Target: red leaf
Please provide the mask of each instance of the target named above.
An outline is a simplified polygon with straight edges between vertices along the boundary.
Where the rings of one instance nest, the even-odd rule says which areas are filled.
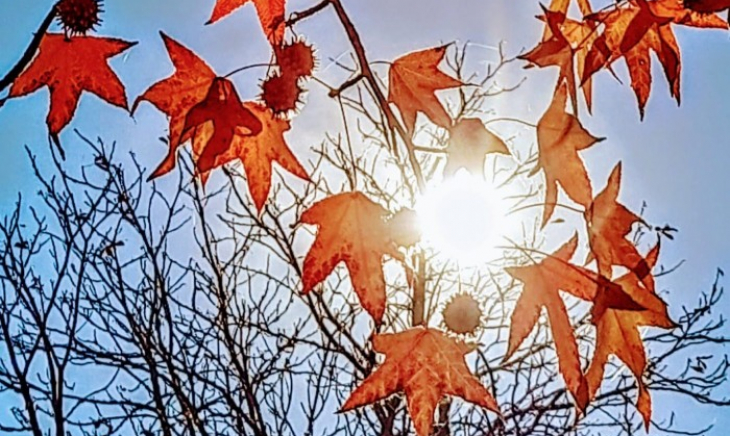
[[[261,131],[255,135],[244,135],[236,134],[230,147],[216,158],[214,168],[239,159],[243,164],[249,189],[257,210],[261,211],[270,193],[273,166],[273,162],[277,162],[287,171],[304,180],[309,181],[309,176],[289,148],[284,138],[284,133],[290,130],[291,126],[289,121],[275,116],[272,111],[259,103],[245,102],[243,108],[253,114],[261,123]],[[208,136],[212,134],[209,127],[203,135]],[[203,183],[207,179],[208,173],[202,173]],[[202,139],[196,138],[196,144],[204,143]]]
[[[280,46],[283,41],[285,26],[285,0],[252,0],[255,6],[259,20],[266,35],[272,46]],[[232,12],[246,4],[250,0],[217,0],[210,18],[206,24],[212,24],[232,13]]]
[[[216,75],[206,63],[192,51],[163,33],[161,34],[170,58],[175,68],[175,72],[169,77],[154,84],[136,99],[132,107],[133,114],[141,101],[148,101],[170,117],[169,128],[169,151],[167,156],[148,179],[153,179],[171,171],[176,166],[176,153],[179,146],[191,137],[190,133],[183,136],[183,129],[188,112],[205,98]]]
[[[343,405],[340,411],[347,411],[382,400],[395,393],[404,392],[407,400],[407,407],[418,436],[427,436],[431,433],[436,405],[446,395],[458,396],[470,402],[499,413],[498,405],[492,396],[470,372],[465,362],[464,356],[473,350],[472,346],[449,337],[439,330],[417,327],[400,333],[376,335],[373,340],[373,347],[376,352],[386,355],[384,363],[362,382]]]
[[[684,0],[683,4],[685,8],[695,11],[703,13],[712,13],[721,11],[730,8],[730,0]]]
[[[50,135],[57,141],[57,135],[72,119],[78,104],[82,91],[92,92],[110,104],[126,109],[128,105],[124,86],[108,64],[108,59],[121,53],[136,44],[118,39],[89,36],[78,36],[67,38],[61,34],[48,33],[42,39],[36,57],[14,82],[9,93],[9,97],[20,97],[34,92],[44,86],[50,89],[50,110],[47,117],[47,123]]]
[[[208,122],[212,123],[212,134],[195,145],[198,154],[195,161],[198,172],[204,173],[215,167],[217,157],[231,148],[235,135],[258,135],[262,129],[262,123],[253,113],[243,106],[234,86],[229,80],[222,78],[215,78],[212,82],[205,98],[190,109],[186,116],[181,137]]]
[[[307,293],[324,280],[340,262],[344,262],[349,271],[353,287],[364,309],[372,316],[376,323],[380,323],[385,310],[386,299],[385,290],[385,282],[382,264],[385,254],[404,263],[404,257],[397,249],[394,240],[395,233],[387,219],[390,213],[380,205],[370,200],[360,192],[350,192],[331,196],[316,203],[301,215],[300,223],[319,225],[315,240],[304,261],[303,272],[303,293]]]
[[[595,137],[586,130],[575,116],[566,112],[567,92],[565,86],[561,86],[557,91],[550,106],[538,122],[537,131],[537,136],[539,152],[538,164],[533,173],[542,168],[545,174],[545,203],[542,226],[546,224],[551,216],[557,203],[558,183],[562,186],[568,196],[574,201],[586,207],[590,204],[592,195],[590,180],[582,160],[577,153],[604,139]]]
[[[417,112],[422,112],[435,124],[441,127],[450,128],[452,124],[451,118],[435,95],[435,91],[450,88],[462,86],[462,82],[440,71],[438,67],[445,54],[447,46],[442,46],[408,54],[395,60],[392,65],[389,72],[389,92],[388,101],[395,104],[399,109],[408,133],[414,133]]]

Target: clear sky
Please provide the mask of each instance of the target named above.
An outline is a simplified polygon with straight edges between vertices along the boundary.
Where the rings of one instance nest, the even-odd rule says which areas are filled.
[[[621,84],[605,71],[596,75],[593,116],[582,115],[585,124],[593,133],[609,139],[582,154],[594,182],[594,190],[601,189],[614,163],[623,160],[622,201],[635,211],[647,202],[645,218],[654,225],[670,224],[680,230],[675,240],[664,245],[660,261],[668,267],[684,259],[684,266],[658,284],[667,291],[671,314],[679,314],[680,305],[694,303],[699,292],[710,288],[717,267],[730,273],[730,143],[726,127],[730,118],[730,77],[730,32],[675,28],[682,54],[682,104],[679,108],[671,98],[659,64],[653,61],[654,82],[644,121],[640,122],[636,102],[622,65],[617,68],[625,84]],[[126,86],[130,102],[146,88],[172,71],[158,31],[162,30],[202,55],[220,75],[240,66],[269,61],[269,48],[250,5],[214,26],[204,27],[214,0],[107,0],[100,34],[141,42],[111,63]],[[470,54],[477,62],[496,60],[493,48],[503,39],[508,56],[532,47],[542,33],[541,23],[533,18],[540,12],[538,0],[343,0],[361,33],[371,60],[390,60],[406,52],[456,40],[476,44]],[[45,121],[48,97],[46,90],[25,98],[9,101],[0,110],[0,213],[8,212],[20,191],[29,198],[35,191],[24,144],[41,156],[48,154]],[[91,94],[84,95],[73,123],[60,135],[70,160],[76,159],[74,127],[88,136],[117,142],[121,151],[134,151],[150,171],[167,152],[157,138],[164,135],[167,123],[163,115],[147,103],[141,106],[134,119],[121,110],[109,107]],[[49,0],[0,2],[0,74],[4,74],[16,61],[53,2]],[[516,65],[498,79],[508,86],[525,75],[527,82],[517,91],[495,101],[497,114],[535,122],[549,102],[556,70],[523,70]],[[338,58],[349,50],[330,11],[296,27],[318,49],[322,78],[334,84],[345,77],[334,69],[326,70],[330,58]],[[296,154],[305,154],[309,146],[319,143],[329,125],[313,101],[294,122],[290,143]],[[244,99],[257,97],[262,70],[253,70],[235,77],[239,92]],[[713,435],[723,435],[730,421],[727,413],[708,416],[699,405],[687,412],[688,421],[717,422]],[[298,10],[316,2],[309,0],[289,0],[288,10]],[[730,314],[728,299],[721,309]]]

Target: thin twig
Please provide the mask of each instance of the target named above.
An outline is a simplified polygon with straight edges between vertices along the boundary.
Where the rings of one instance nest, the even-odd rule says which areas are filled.
[[[56,6],[55,4],[48,13],[38,29],[35,33],[33,38],[21,58],[1,80],[0,78],[0,93],[4,90],[17,79],[34,57],[44,36],[52,23],[56,15]]]

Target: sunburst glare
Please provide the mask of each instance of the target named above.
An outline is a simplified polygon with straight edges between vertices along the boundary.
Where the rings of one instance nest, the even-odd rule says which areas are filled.
[[[443,256],[456,260],[463,265],[474,265],[494,260],[500,251],[496,247],[502,243],[502,236],[507,225],[506,215],[508,211],[507,203],[493,182],[473,176],[462,170],[453,177],[430,187],[425,195],[418,201],[416,206],[424,242],[432,247]]]

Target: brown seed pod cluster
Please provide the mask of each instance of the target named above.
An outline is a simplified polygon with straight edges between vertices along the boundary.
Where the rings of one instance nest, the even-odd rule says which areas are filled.
[[[287,112],[296,109],[297,105],[300,101],[300,97],[303,90],[299,85],[297,78],[289,75],[275,74],[264,81],[262,85],[262,100],[273,112],[278,114]]]
[[[60,0],[56,6],[56,13],[66,35],[84,35],[88,32],[94,29],[94,27],[101,23],[100,13],[104,11],[101,8],[102,4],[101,0]]]
[[[316,63],[312,47],[300,40],[275,49],[279,71],[265,80],[262,86],[262,101],[277,114],[285,113],[296,109],[297,104],[301,102],[300,98],[303,90],[300,84],[301,80],[311,76],[314,70]]]
[[[414,210],[407,208],[403,208],[392,216],[388,222],[392,240],[399,246],[408,247],[412,246],[419,242],[421,238],[421,231],[419,227],[417,214]]]
[[[290,44],[287,44],[278,49],[276,54],[277,58],[277,62],[281,70],[285,74],[290,74],[301,78],[311,76],[314,70],[316,61],[312,47],[301,41],[297,41]]]
[[[477,300],[471,295],[467,293],[461,293],[456,295],[447,303],[442,312],[443,320],[447,328],[452,332],[458,334],[475,334],[478,328],[481,324],[483,313]]]

